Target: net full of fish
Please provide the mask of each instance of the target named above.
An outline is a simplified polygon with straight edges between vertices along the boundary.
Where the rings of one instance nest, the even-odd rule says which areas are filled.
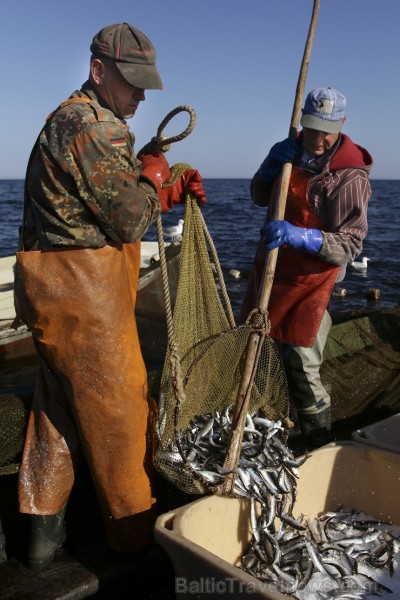
[[[240,497],[255,498],[269,507],[271,521],[278,514],[290,512],[295,500],[295,481],[298,476],[298,467],[304,462],[305,458],[297,461],[285,442],[285,430],[281,422],[268,419],[261,410],[251,415],[247,414],[240,456],[234,486],[234,495]],[[158,460],[167,462],[173,483],[185,491],[191,488],[195,480],[200,493],[214,492],[222,482],[227,473],[223,467],[230,440],[230,433],[232,428],[233,406],[231,405],[224,410],[211,415],[200,415],[192,419],[189,427],[178,432],[174,440]],[[186,471],[187,477],[191,482],[186,490],[182,470]],[[162,417],[157,421],[162,428]]]

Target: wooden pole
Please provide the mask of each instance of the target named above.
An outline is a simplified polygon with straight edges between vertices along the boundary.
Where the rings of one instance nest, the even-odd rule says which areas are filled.
[[[235,474],[239,460],[244,430],[254,378],[263,339],[263,335],[258,332],[254,332],[250,334],[246,349],[246,358],[242,377],[236,401],[232,427],[230,443],[224,465],[224,469],[228,472],[219,491],[224,495],[229,495],[233,493]],[[320,0],[314,0],[312,15],[298,80],[296,91],[289,132],[289,139],[296,140],[307,73],[316,29]],[[261,313],[267,312],[274,276],[278,252],[278,247],[268,252],[267,259],[265,265],[260,289],[258,306]],[[288,162],[283,165],[273,220],[280,220],[284,219],[289,182],[292,168],[292,164]]]

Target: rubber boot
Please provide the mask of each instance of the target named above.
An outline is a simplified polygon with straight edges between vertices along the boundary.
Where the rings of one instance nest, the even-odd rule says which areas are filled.
[[[31,533],[28,551],[27,563],[29,568],[35,571],[39,571],[46,568],[52,563],[57,550],[61,547],[65,540],[65,525],[64,521],[65,513],[65,507],[60,513],[53,515],[32,515]]]
[[[307,445],[308,450],[309,449],[320,447],[326,444],[330,441],[331,421],[331,406],[321,401],[322,406],[320,409],[317,405],[307,409],[298,409],[298,413],[300,418],[300,424],[302,433]]]
[[[291,450],[296,456],[304,454],[307,450],[307,445],[302,432],[300,424],[300,420],[296,406],[292,399],[290,399],[290,418],[293,423],[293,427],[287,429],[288,436],[287,439],[287,444]]]

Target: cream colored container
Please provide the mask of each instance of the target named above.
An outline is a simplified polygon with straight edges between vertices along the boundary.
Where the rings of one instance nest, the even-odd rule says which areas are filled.
[[[288,600],[289,596],[280,593],[273,585],[262,582],[247,574],[235,566],[246,549],[250,538],[249,503],[244,500],[214,496],[208,496],[160,516],[157,520],[155,528],[155,538],[167,552],[174,566],[176,598],[217,600],[221,597],[235,599],[240,597],[252,599]],[[373,516],[391,523],[400,524],[400,455],[352,442],[330,444],[313,452],[300,470],[294,516],[304,515],[315,516],[327,510],[335,510],[341,505]]]

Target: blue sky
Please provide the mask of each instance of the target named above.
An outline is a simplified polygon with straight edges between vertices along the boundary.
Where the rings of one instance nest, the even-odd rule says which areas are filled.
[[[105,25],[126,21],[144,31],[156,46],[158,67],[164,83],[164,91],[147,91],[145,101],[129,124],[136,136],[137,151],[156,133],[158,126],[168,112],[182,104],[192,105],[197,115],[196,128],[188,138],[174,145],[168,155],[169,162],[187,162],[208,178],[250,178],[274,142],[285,138],[288,134],[298,76],[312,12],[313,0],[152,0],[140,1],[70,0],[66,2],[19,0],[2,3],[0,10],[2,29],[2,78],[0,106],[3,117],[0,145],[0,179],[23,178],[29,153],[46,116],[87,79],[91,38]],[[305,90],[327,85],[338,89],[347,96],[347,119],[344,130],[353,140],[367,148],[374,157],[373,179],[400,179],[399,158],[400,59],[399,42],[400,5],[399,0],[321,0],[318,23]],[[165,131],[171,135],[186,129],[187,116],[178,115]]]

